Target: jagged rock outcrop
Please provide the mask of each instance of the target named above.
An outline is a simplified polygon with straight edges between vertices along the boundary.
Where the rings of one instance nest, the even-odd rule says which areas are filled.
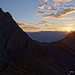
[[[1,7],[0,10],[0,74],[3,75],[68,75],[69,71],[71,70],[75,71],[75,48],[70,46],[66,43],[66,39],[73,39],[69,37],[67,37],[64,39],[56,42],[50,43],[43,43],[43,44],[33,40],[24,32],[22,30],[13,19],[11,15],[7,12],[6,13],[2,11]],[[73,37],[75,37],[74,35]],[[75,33],[74,34],[75,36]]]

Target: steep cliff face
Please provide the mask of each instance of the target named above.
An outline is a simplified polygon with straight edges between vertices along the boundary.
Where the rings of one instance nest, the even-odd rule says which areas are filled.
[[[8,12],[4,13],[1,8],[0,10],[0,60],[1,58],[0,62],[1,60],[0,66],[1,64],[0,68],[1,66],[0,70],[2,71],[4,69],[5,65],[8,65],[7,61],[8,63],[10,58],[10,57],[14,57],[16,55],[17,51],[19,51],[20,48],[21,50],[25,47],[26,49],[26,45],[29,38],[26,33],[25,33],[20,29],[16,23],[12,18],[10,14]]]
[[[62,40],[52,43],[48,44],[50,43],[44,44],[46,43],[40,43],[31,39],[26,33],[22,31],[22,30],[13,19],[11,15],[7,12],[6,13],[2,11],[1,7],[0,10],[0,73],[3,75],[67,75],[70,70],[75,70],[75,49],[69,46],[64,42],[67,42]]]

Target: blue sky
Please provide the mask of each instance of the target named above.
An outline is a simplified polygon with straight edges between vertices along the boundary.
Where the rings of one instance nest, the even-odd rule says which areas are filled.
[[[0,0],[0,6],[5,12],[7,11],[11,13],[13,17],[22,29],[28,32],[35,31],[57,31],[55,30],[60,31],[69,31],[73,30],[74,32],[75,28],[74,30],[75,24],[74,26],[75,22],[74,23],[75,19],[75,0]]]
[[[33,23],[33,22],[38,20],[38,19],[35,15],[38,9],[38,5],[39,1],[37,0],[0,0],[0,8],[1,6],[4,11],[9,11],[12,15],[16,21],[27,22]],[[39,17],[39,19],[40,19],[40,18]]]

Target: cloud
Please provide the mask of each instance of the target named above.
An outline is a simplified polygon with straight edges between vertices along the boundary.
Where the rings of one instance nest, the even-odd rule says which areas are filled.
[[[75,21],[71,20],[73,21],[70,21],[66,22],[66,26],[71,26],[69,27],[74,26],[75,26]]]
[[[51,5],[49,0],[41,0],[42,4],[40,6],[39,4],[39,9],[40,7],[41,11],[38,11],[37,14],[38,15],[42,14],[43,18],[46,19],[51,19],[49,18],[57,19],[61,18],[68,14],[74,13],[75,11],[75,10],[74,6],[70,4],[71,5],[68,4],[67,6],[67,2],[71,2],[73,0],[53,0],[53,5]],[[46,5],[46,3],[47,3],[47,4]],[[51,10],[52,10],[52,11],[51,12]]]
[[[47,15],[48,14],[43,15],[43,17],[44,19],[55,18],[55,19],[60,18],[68,14],[70,14],[74,12],[75,12],[75,8],[70,9],[72,8],[67,8],[69,9],[65,9],[59,10],[55,15],[54,13]]]
[[[64,3],[69,2],[73,0],[52,0],[55,2],[59,3],[66,2]]]
[[[44,0],[44,2],[48,2],[48,0]]]
[[[62,2],[63,3],[71,2],[73,0],[53,0],[55,8],[57,6],[61,6]]]
[[[28,32],[36,32],[40,30],[40,28],[36,26],[32,25],[34,24],[30,24],[18,22],[16,23],[20,26],[19,27],[23,29],[23,31]]]
[[[38,11],[36,14],[37,16],[41,14],[45,14],[46,13],[42,11]]]
[[[36,30],[40,28],[33,26],[32,26],[26,26],[22,28],[25,30]]]
[[[21,22],[17,22],[17,23],[20,27],[24,27],[28,25]]]
[[[59,20],[66,21],[70,21],[75,19],[74,17],[69,17],[71,16],[67,17],[69,16],[65,16],[57,19]]]
[[[45,8],[46,4],[44,3],[40,5],[39,4],[38,8],[43,9]]]
[[[70,9],[72,8],[67,8],[69,9],[64,9],[59,11],[57,14],[57,15],[61,17],[65,15],[70,14],[75,12],[75,8]]]
[[[58,31],[56,30],[61,31],[59,29],[61,28],[54,28],[50,27],[49,29],[49,27],[44,30],[51,31]]]
[[[37,24],[48,26],[54,25],[52,24],[54,23],[45,21],[41,21]]]
[[[49,5],[47,9],[49,10],[52,10],[52,7],[50,6]]]
[[[63,5],[66,7],[73,7],[73,5]]]
[[[45,19],[49,19],[54,17],[56,15],[54,14],[47,14],[43,15],[44,20]]]
[[[48,6],[47,9],[48,10],[54,10],[56,9],[52,6]]]

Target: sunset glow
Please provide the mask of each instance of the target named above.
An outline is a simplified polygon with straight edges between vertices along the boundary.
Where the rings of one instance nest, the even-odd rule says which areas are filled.
[[[45,31],[65,31],[69,32],[71,31],[75,31],[75,0],[32,0],[34,1],[28,0],[18,0],[14,1],[16,0],[9,1],[11,0],[6,1],[8,0],[2,0],[4,1],[0,1],[0,6],[6,13],[7,11],[10,12],[12,15],[14,19],[15,17],[15,19],[18,24],[24,31],[28,32],[32,32]],[[18,1],[18,5],[17,3]]]
[[[67,32],[71,32],[71,28],[69,27],[67,27],[65,28]]]
[[[71,32],[70,28],[69,30],[68,28],[68,32]]]

